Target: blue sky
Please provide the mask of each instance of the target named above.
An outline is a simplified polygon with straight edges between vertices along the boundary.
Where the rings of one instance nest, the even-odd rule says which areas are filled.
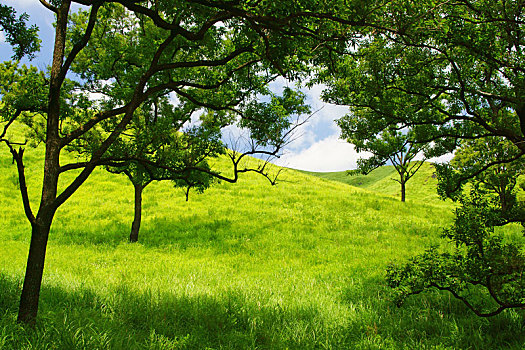
[[[334,121],[348,112],[346,107],[327,104],[320,100],[321,86],[316,86],[311,89],[302,89],[307,95],[307,102],[312,106],[312,110],[317,112],[309,121],[298,130],[296,139],[290,143],[282,156],[273,163],[293,168],[312,171],[340,171],[355,168],[358,157],[352,146],[339,138],[339,130]],[[39,36],[42,41],[42,48],[33,61],[23,60],[23,63],[34,65],[43,70],[51,64],[54,33],[53,23],[55,18],[52,13],[46,9],[36,0],[1,0],[6,4],[15,8],[18,15],[25,11],[30,17],[29,24],[36,24],[39,28]],[[0,33],[0,61],[9,60],[12,54],[9,46],[5,41],[4,35]],[[286,83],[283,79],[275,83],[277,89]]]

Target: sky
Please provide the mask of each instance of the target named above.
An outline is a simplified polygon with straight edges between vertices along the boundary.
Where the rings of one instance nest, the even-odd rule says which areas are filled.
[[[321,172],[342,171],[356,168],[356,162],[359,157],[367,157],[367,153],[357,154],[352,145],[343,140],[339,139],[340,132],[335,120],[349,112],[347,107],[324,103],[320,97],[323,87],[318,85],[308,89],[303,87],[302,91],[306,94],[308,103],[316,113],[311,117],[307,123],[299,128],[292,142],[288,144],[280,158],[273,160],[275,164],[296,169]],[[36,24],[39,28],[39,37],[41,41],[41,50],[30,63],[25,57],[21,63],[31,64],[42,70],[51,65],[54,33],[53,23],[54,19],[53,13],[46,9],[36,0],[1,0],[7,5],[15,8],[18,16],[25,11],[29,16],[29,24]],[[5,41],[4,35],[0,32],[0,61],[10,60],[12,53],[9,46]],[[282,79],[274,83],[277,90],[288,83]]]

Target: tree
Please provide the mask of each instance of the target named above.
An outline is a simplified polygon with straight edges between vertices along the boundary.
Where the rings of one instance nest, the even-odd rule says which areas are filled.
[[[31,59],[34,58],[34,53],[40,50],[40,41],[38,37],[38,29],[36,25],[27,28],[26,22],[29,17],[25,12],[17,18],[16,16],[16,12],[13,8],[6,5],[0,4],[0,26],[6,35],[6,40],[13,48],[14,53],[12,59],[20,60],[23,56],[27,56]]]
[[[145,113],[144,106],[135,115],[131,124],[123,134],[111,147],[107,153],[109,158],[115,159],[112,164],[105,167],[110,173],[125,174],[134,187],[134,217],[129,238],[129,242],[137,242],[141,223],[142,211],[142,193],[149,184],[154,181],[170,180],[175,187],[185,187],[187,200],[190,189],[194,189],[201,193],[212,184],[214,178],[207,160],[225,153],[224,146],[220,139],[220,129],[206,124],[196,127],[189,128],[181,132],[180,122],[190,118],[181,116],[177,113],[187,113],[191,116],[191,111],[185,111],[184,108],[171,109],[165,101],[154,101],[154,108]],[[204,169],[209,172],[185,170],[190,167]],[[149,160],[149,163],[140,162],[139,160]],[[163,164],[163,169],[154,165]],[[176,128],[170,123],[177,122]],[[175,114],[169,118],[170,112]]]
[[[401,185],[401,201],[405,203],[406,191],[406,183],[411,179],[424,163],[425,159],[414,161],[414,158],[424,152],[427,146],[411,142],[411,132],[401,132],[394,129],[387,129],[378,134],[369,134],[367,129],[359,129],[359,123],[356,123],[358,117],[354,115],[347,115],[337,121],[337,123],[341,129],[341,137],[346,139],[349,143],[354,144],[357,152],[369,151],[373,155],[368,158],[361,158],[357,160],[358,169],[353,171],[349,171],[350,175],[360,173],[365,175],[369,173],[373,170],[390,162],[394,167],[399,176],[399,179],[392,179]]]
[[[107,164],[106,169],[111,172],[125,174],[134,186],[134,219],[131,227],[130,242],[137,242],[141,222],[142,200],[143,190],[153,181],[169,180],[177,187],[186,187],[186,201],[191,188],[201,193],[217,179],[219,173],[213,172],[208,162],[211,158],[226,154],[227,150],[226,146],[221,140],[220,126],[228,116],[218,116],[212,112],[200,114],[199,125],[184,128],[184,124],[190,121],[190,117],[196,112],[192,103],[180,104],[174,108],[165,97],[142,106],[136,113],[128,127],[110,148],[105,157]],[[272,125],[272,129],[260,128],[260,121],[252,125],[252,136],[248,141],[252,143],[247,152],[257,152],[258,147],[265,146],[281,147],[280,143],[285,142],[281,131],[289,128],[289,121],[292,116],[310,113],[310,107],[304,103],[305,97],[303,93],[286,88],[282,96],[273,95],[270,102],[249,102],[244,108],[243,114],[252,121],[258,118],[268,125]],[[266,163],[254,170],[266,177],[273,186],[276,182],[276,177],[265,171]],[[229,158],[234,162],[242,155],[231,149]],[[245,128],[250,126],[249,122],[243,122],[239,125]],[[80,149],[76,153],[83,153]],[[245,168],[243,172],[251,169]]]
[[[391,15],[383,17],[383,29],[373,27],[355,43],[355,50],[347,57],[321,73],[319,79],[328,85],[324,95],[329,102],[370,109],[374,114],[364,116],[363,121],[372,132],[379,132],[389,127],[401,128],[415,128],[416,142],[434,142],[436,151],[443,153],[453,150],[457,145],[457,140],[493,136],[504,137],[515,145],[521,153],[525,152],[525,80],[523,23],[523,3],[519,0],[506,1],[464,0],[437,4],[431,0],[418,1],[417,6],[408,6],[402,1],[391,1],[384,10]]]
[[[518,222],[525,226],[525,205],[516,199],[516,180],[525,170],[524,160],[520,158],[512,162],[503,163],[497,166],[484,167],[504,155],[508,157],[520,152],[511,142],[501,138],[489,138],[486,143],[479,140],[470,140],[463,142],[450,165],[438,166],[438,177],[441,194],[453,198],[461,204],[456,210],[454,224],[443,231],[443,237],[448,239],[456,247],[453,252],[441,252],[435,247],[431,248],[402,265],[390,265],[387,271],[387,280],[390,286],[396,290],[399,306],[410,295],[418,294],[432,288],[448,291],[456,298],[460,300],[478,316],[489,317],[511,308],[523,308],[525,304],[525,258],[522,239],[512,239],[498,232],[496,228]],[[468,182],[461,178],[467,174],[472,178]],[[463,190],[464,184],[468,184],[468,188]]]
[[[342,2],[283,1],[279,2],[239,1],[175,0],[160,2],[117,0],[65,0],[49,2],[41,0],[42,4],[56,15],[54,52],[51,67],[42,79],[43,85],[35,84],[38,92],[47,87],[43,105],[38,105],[40,114],[33,115],[35,120],[41,118],[42,124],[30,122],[45,143],[44,173],[39,207],[35,215],[28,198],[24,172],[23,151],[4,132],[0,141],[9,147],[17,166],[24,210],[32,229],[31,240],[18,317],[19,322],[35,323],[49,231],[56,211],[85,181],[96,167],[108,164],[106,153],[127,128],[136,112],[146,100],[175,93],[180,100],[188,101],[207,110],[228,111],[238,116],[224,123],[223,127],[238,122],[252,130],[253,135],[286,137],[291,121],[270,119],[273,123],[268,124],[257,116],[248,117],[234,107],[255,97],[257,93],[267,93],[267,83],[279,75],[298,79],[302,72],[333,58],[332,51],[347,48],[343,39],[352,34],[348,26],[362,26],[376,7],[372,5],[361,6],[359,0],[355,6]],[[232,154],[233,177],[229,178],[213,171],[214,176],[225,181],[236,182],[240,173],[250,171],[265,172],[265,168],[249,169],[240,166],[241,160],[248,155],[258,153],[275,156],[283,144],[282,140],[270,139],[261,141],[275,148]],[[60,152],[71,147],[80,147],[93,137],[99,137],[100,142],[93,148],[87,160],[65,164]],[[5,130],[24,114],[23,110],[9,105],[2,117]],[[80,168],[78,175],[59,193],[58,181],[62,173]],[[27,99],[27,95],[17,98],[14,90],[31,91],[31,85],[21,87],[11,84],[3,88],[14,102]],[[84,5],[84,10],[71,14],[71,3]],[[78,83],[67,80],[68,73],[76,73],[81,79]],[[210,173],[206,168],[190,167],[190,169]],[[104,95],[94,102],[92,92]],[[280,113],[269,113],[268,117],[281,117]],[[152,164],[146,159],[139,159],[141,164]],[[109,132],[100,132],[103,127]]]

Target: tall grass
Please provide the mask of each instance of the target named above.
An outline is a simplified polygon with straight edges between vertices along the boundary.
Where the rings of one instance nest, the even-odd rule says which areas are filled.
[[[192,195],[187,203],[183,194],[168,183],[152,184],[144,193],[144,218],[138,244],[126,243],[132,219],[133,190],[125,178],[99,171],[58,211],[50,237],[37,327],[32,331],[15,324],[17,307],[29,241],[29,226],[23,217],[14,168],[5,149],[0,149],[0,217],[5,226],[0,232],[0,349],[351,349],[427,349],[520,348],[525,340],[522,311],[510,311],[490,320],[476,318],[447,294],[432,292],[412,298],[404,308],[397,308],[391,302],[392,295],[384,283],[385,266],[392,260],[401,261],[421,251],[428,245],[444,243],[439,237],[441,228],[451,222],[452,206],[442,202],[414,199],[402,204],[395,198],[290,170],[284,172],[278,185],[273,187],[257,176],[244,176],[238,184],[219,184],[201,195]],[[31,197],[36,203],[40,176],[39,149],[27,152],[27,168]]]

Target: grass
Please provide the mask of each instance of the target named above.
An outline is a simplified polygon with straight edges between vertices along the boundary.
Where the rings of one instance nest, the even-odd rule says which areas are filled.
[[[393,197],[400,198],[400,184],[393,179],[400,179],[398,174],[393,166],[384,166],[374,170],[367,175],[348,175],[346,171],[338,172],[304,172],[304,173],[325,179],[340,182],[357,187],[388,195]],[[436,194],[436,190],[437,180],[435,174],[435,167],[430,163],[425,163],[407,183],[406,194],[406,200],[427,201],[431,201],[435,202],[440,200]]]
[[[472,349],[521,348],[525,340],[523,311],[510,311],[489,320],[475,317],[461,304],[445,293],[431,292],[411,298],[403,308],[395,307],[384,281],[384,270],[390,261],[403,261],[432,244],[442,244],[439,231],[452,220],[452,205],[435,200],[417,199],[414,193],[405,204],[391,196],[371,191],[382,179],[364,189],[290,170],[283,172],[279,185],[272,187],[257,175],[242,177],[238,184],[218,184],[201,195],[192,195],[186,203],[183,194],[168,183],[151,184],[144,192],[143,221],[138,245],[126,243],[132,219],[133,189],[125,178],[97,170],[86,183],[57,213],[50,236],[37,327],[33,330],[16,325],[15,319],[29,241],[29,226],[23,215],[14,168],[5,148],[0,148],[0,216],[3,226],[0,236],[0,349]],[[26,159],[30,193],[33,203],[38,199],[41,163],[41,149],[27,151]]]

